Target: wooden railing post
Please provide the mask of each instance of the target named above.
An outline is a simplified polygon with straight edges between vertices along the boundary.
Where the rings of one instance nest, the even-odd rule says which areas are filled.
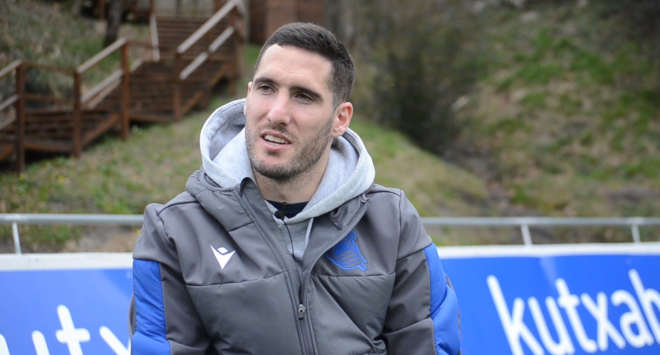
[[[238,67],[237,63],[238,57],[238,48],[237,37],[236,32],[233,36],[234,40],[233,39],[234,53],[234,63],[232,63],[233,68],[233,72],[230,77],[229,86],[229,91],[230,95],[236,95],[236,79],[238,75]],[[237,31],[237,21],[239,13],[237,8],[233,8],[231,12],[230,25]]]
[[[77,70],[74,74],[74,99],[73,106],[74,104],[73,117],[73,153],[74,157],[80,157],[82,152],[82,125],[81,92],[81,75]]]
[[[16,69],[16,92],[18,96],[18,100],[15,107],[16,121],[16,135],[15,139],[16,161],[16,169],[18,173],[24,172],[25,166],[25,113],[24,109],[25,101],[25,68],[24,64],[20,64]]]
[[[154,1],[156,0],[149,0],[149,17],[150,17],[154,14],[155,6]]]
[[[106,0],[99,0],[98,5],[99,3],[99,20],[105,20],[105,10]]]
[[[178,122],[181,118],[181,90],[182,82],[180,78],[180,74],[182,69],[182,61],[181,54],[177,52],[175,55],[175,60],[173,74],[173,106],[174,120]]]
[[[130,99],[130,71],[128,55],[129,44],[127,41],[122,47],[122,58],[121,58],[123,74],[122,85],[121,115],[121,138],[126,141],[129,131],[129,121]]]

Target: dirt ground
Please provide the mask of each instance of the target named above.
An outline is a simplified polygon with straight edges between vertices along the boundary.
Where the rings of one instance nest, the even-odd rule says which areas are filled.
[[[34,250],[28,250],[24,247],[23,253],[67,253],[90,252],[132,252],[139,235],[140,230],[135,228],[116,226],[104,226],[100,227],[93,227],[86,231],[83,236],[75,240],[69,240],[62,247],[45,246],[39,247]],[[0,254],[7,254],[15,252],[15,247],[12,239],[4,239],[0,241]]]

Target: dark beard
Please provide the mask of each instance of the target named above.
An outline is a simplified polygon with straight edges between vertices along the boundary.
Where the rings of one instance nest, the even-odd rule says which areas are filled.
[[[251,164],[254,170],[261,175],[270,179],[280,182],[286,182],[294,179],[307,171],[312,167],[320,160],[331,137],[333,119],[329,119],[322,129],[319,130],[317,135],[310,138],[291,160],[287,164],[273,167],[268,167],[261,161],[257,158],[253,152],[254,144],[259,137],[251,137],[255,133],[246,128],[247,144],[247,149]],[[267,129],[275,130],[286,135],[286,128],[282,126],[271,126]]]

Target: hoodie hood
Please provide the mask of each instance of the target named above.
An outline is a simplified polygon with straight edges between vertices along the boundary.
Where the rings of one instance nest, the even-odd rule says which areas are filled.
[[[315,194],[302,212],[287,221],[291,223],[295,223],[324,214],[337,208],[347,201],[365,192],[374,183],[375,171],[372,160],[359,136],[349,128],[342,136],[333,140],[328,164],[321,182]],[[227,104],[217,109],[207,120],[202,129],[200,143],[204,173],[223,188],[233,188],[247,178],[255,181],[247,151],[245,132],[245,126],[246,118],[243,112],[245,99],[240,99]]]

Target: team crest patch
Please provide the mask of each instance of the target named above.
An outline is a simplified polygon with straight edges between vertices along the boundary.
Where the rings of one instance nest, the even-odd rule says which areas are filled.
[[[356,244],[357,234],[352,230],[345,238],[325,254],[328,259],[341,268],[345,270],[350,270],[358,268],[363,271],[369,268],[365,265],[367,261],[361,254],[358,245]]]

